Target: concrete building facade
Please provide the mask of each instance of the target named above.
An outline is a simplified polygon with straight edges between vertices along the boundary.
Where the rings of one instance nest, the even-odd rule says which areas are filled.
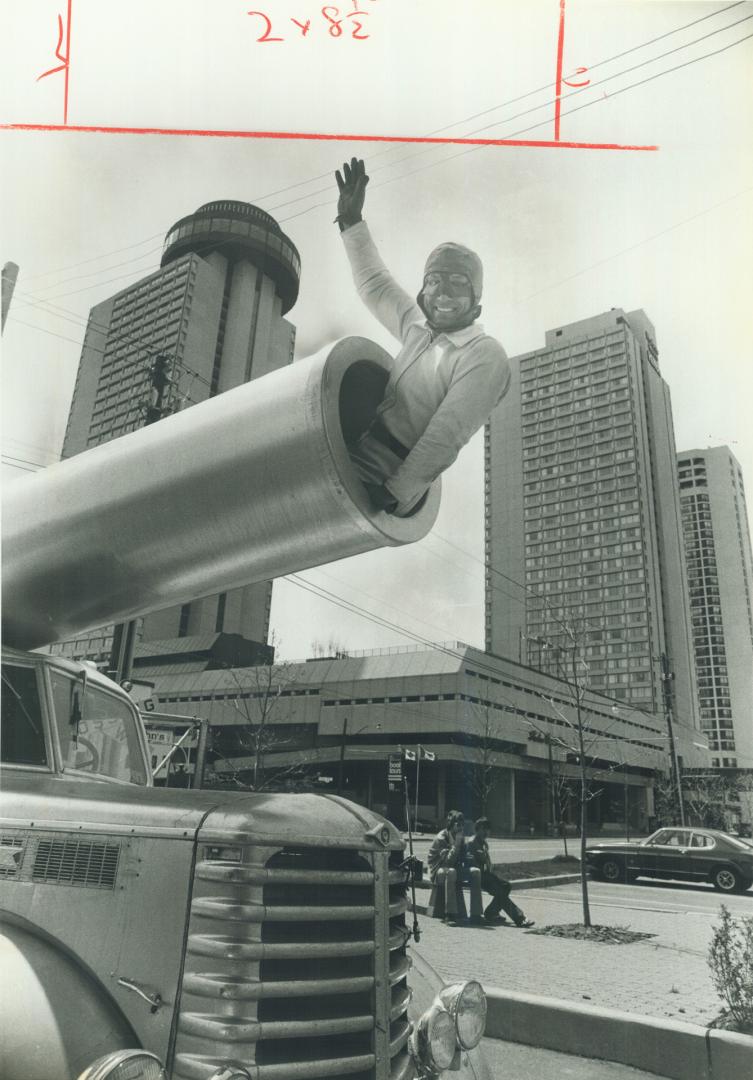
[[[686,743],[700,732],[670,396],[660,372],[654,327],[642,311],[615,310],[546,332],[545,347],[514,358],[511,392],[487,424],[485,452],[486,642],[488,651],[513,657],[550,674],[564,673],[577,654],[589,687],[623,703],[626,714],[634,708],[665,717]]]
[[[283,317],[296,301],[301,265],[297,249],[271,216],[251,204],[229,201],[208,203],[175,224],[166,235],[160,269],[95,306],[90,312],[63,447],[63,457],[69,457],[133,430],[162,415],[188,407],[292,362],[296,328]],[[146,640],[219,632],[238,633],[259,643],[267,640],[272,582],[264,582],[155,613],[141,620],[139,638]],[[109,628],[66,646],[62,651],[107,659],[113,630]],[[164,385],[156,408],[156,370],[161,368]]]
[[[271,667],[207,669],[195,649],[165,666],[160,657],[149,658],[147,645],[140,646],[134,676],[153,683],[152,700],[157,712],[206,717],[212,731],[211,769],[219,777],[249,783],[254,768],[253,735],[263,714],[266,731],[264,768],[321,774],[332,790],[394,817],[387,790],[388,761],[403,750],[429,749],[436,759],[405,763],[411,807],[415,807],[418,781],[418,817],[430,823],[442,821],[448,809],[458,808],[471,817],[484,810],[498,833],[546,833],[554,825],[553,781],[569,790],[566,820],[572,824],[577,820],[579,766],[573,758],[575,705],[568,683],[505,659],[489,655],[458,641],[430,647],[391,648]],[[621,832],[625,827],[625,809],[631,829],[646,831],[654,817],[653,786],[656,776],[668,772],[666,729],[661,717],[635,709],[624,715],[610,698],[588,692],[582,710],[588,770],[598,794],[586,805],[594,830]],[[690,742],[677,746],[689,763],[698,763],[698,752]]]
[[[701,725],[709,741],[715,768],[753,769],[753,561],[742,471],[735,457],[726,445],[712,448],[688,450],[678,454],[677,462],[688,576]]]

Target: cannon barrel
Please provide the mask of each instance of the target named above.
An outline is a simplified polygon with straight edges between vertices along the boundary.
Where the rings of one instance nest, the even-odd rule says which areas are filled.
[[[310,357],[6,486],[3,510],[3,633],[6,644],[30,649],[98,627],[201,597],[383,547],[409,543],[424,537],[436,519],[440,494],[436,481],[413,516],[401,519],[373,509],[351,463],[347,448],[370,423],[387,382],[390,358],[379,346],[361,337],[348,337]]]

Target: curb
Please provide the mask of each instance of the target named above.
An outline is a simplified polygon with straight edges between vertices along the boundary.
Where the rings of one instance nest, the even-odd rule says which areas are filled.
[[[580,881],[580,873],[573,873],[571,874],[554,875],[546,877],[541,877],[525,879],[517,879],[510,882],[512,890],[518,890],[542,888],[573,883]]]
[[[580,880],[580,873],[524,879],[517,879],[510,882],[511,890],[534,889],[573,883]],[[416,892],[430,892],[432,885],[428,880],[415,883]],[[410,905],[409,909],[421,914],[427,914],[427,905],[416,903],[416,905]]]
[[[616,1062],[675,1080],[738,1080],[751,1075],[753,1068],[753,1038],[739,1033],[646,1017],[637,1014],[577,1004],[559,999],[509,992],[496,988],[485,988],[488,1008],[485,1036],[584,1057]]]

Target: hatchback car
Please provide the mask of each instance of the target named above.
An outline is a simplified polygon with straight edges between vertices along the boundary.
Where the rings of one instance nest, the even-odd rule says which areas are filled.
[[[586,850],[586,862],[592,876],[598,879],[612,882],[631,881],[638,877],[643,877],[711,883],[719,890],[727,893],[744,892],[753,884],[753,843],[720,831],[702,828],[671,828],[660,829],[638,843],[602,844]]]

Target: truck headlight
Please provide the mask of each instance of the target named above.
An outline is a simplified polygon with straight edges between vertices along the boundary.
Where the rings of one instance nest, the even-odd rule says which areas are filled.
[[[154,1054],[140,1049],[115,1051],[96,1060],[79,1075],[78,1080],[166,1080],[162,1064]]]
[[[422,1066],[438,1073],[450,1067],[454,1058],[457,1046],[455,1025],[451,1017],[438,999],[420,1018],[411,1036],[413,1053]]]
[[[453,1020],[457,1035],[458,1045],[463,1049],[468,1050],[474,1048],[480,1041],[483,1036],[486,1024],[487,1003],[482,986],[475,979],[467,982],[450,986],[441,991],[439,997],[446,1010]]]

